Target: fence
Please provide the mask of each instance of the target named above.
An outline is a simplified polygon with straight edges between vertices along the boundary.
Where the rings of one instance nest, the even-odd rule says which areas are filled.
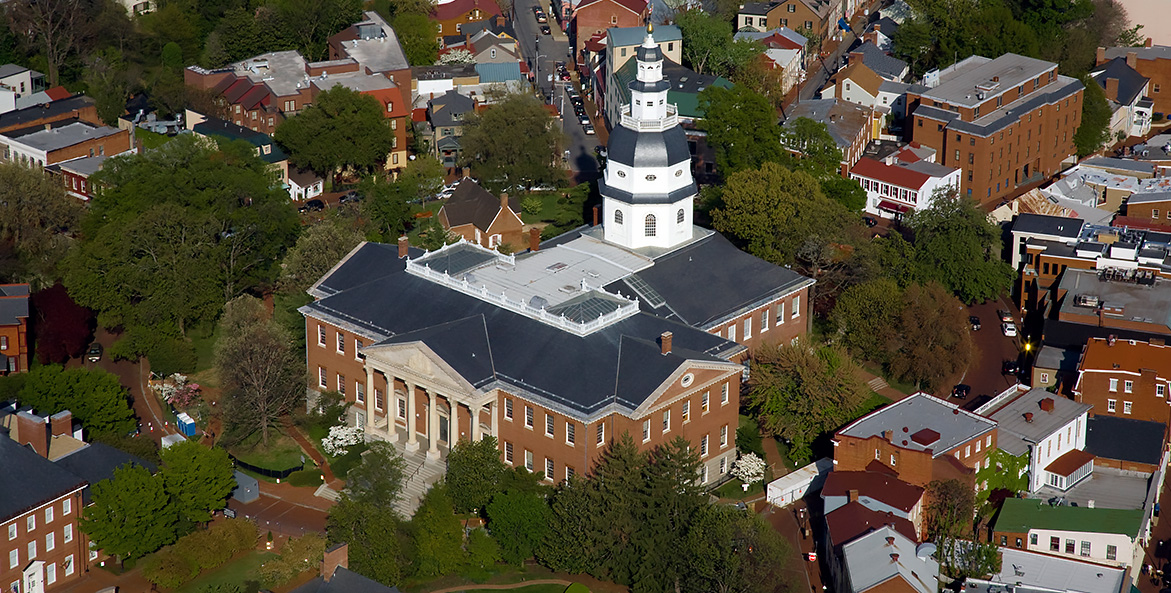
[[[274,470],[258,467],[247,463],[240,460],[233,455],[229,453],[229,458],[233,461],[237,468],[241,469],[267,477],[275,479],[286,479],[290,474],[303,469],[303,464],[298,466],[283,470]]]

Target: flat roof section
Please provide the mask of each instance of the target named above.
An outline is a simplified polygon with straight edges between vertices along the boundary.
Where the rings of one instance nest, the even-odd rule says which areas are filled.
[[[1056,70],[1057,64],[1012,53],[1008,53],[994,59],[988,60],[979,56],[973,56],[961,62],[950,72],[941,72],[939,85],[923,94],[924,98],[929,98],[959,106],[973,107],[1008,90],[1029,82],[1051,70]],[[1031,83],[1025,91],[1032,92]]]

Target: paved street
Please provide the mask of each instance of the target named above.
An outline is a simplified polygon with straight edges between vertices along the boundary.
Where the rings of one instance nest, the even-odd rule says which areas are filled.
[[[856,38],[851,32],[845,32],[842,41],[822,58],[814,60],[809,69],[807,77],[799,93],[800,100],[808,100],[814,98],[840,64],[846,51],[854,42]]]

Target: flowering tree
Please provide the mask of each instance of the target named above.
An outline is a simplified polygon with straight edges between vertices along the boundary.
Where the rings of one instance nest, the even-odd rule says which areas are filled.
[[[331,426],[328,436],[322,440],[322,447],[327,455],[334,457],[346,454],[348,447],[361,443],[364,439],[364,433],[362,427],[352,426]]]
[[[455,49],[445,53],[439,57],[438,64],[444,65],[449,64],[464,64],[473,63],[475,60],[474,56],[470,51],[462,49]]]
[[[197,383],[188,383],[188,377],[179,373],[175,373],[157,384],[152,384],[152,388],[166,401],[174,406],[184,408],[192,404],[200,396],[201,386]]]
[[[745,484],[751,484],[763,480],[767,463],[753,453],[746,453],[739,458],[733,465],[731,473]]]

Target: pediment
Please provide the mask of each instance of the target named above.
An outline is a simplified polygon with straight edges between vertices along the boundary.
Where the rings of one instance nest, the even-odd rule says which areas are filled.
[[[659,407],[666,405],[687,394],[700,393],[706,389],[711,390],[712,405],[717,405],[720,397],[719,387],[721,378],[727,380],[731,371],[732,381],[738,380],[738,376],[734,371],[738,371],[739,366],[732,363],[701,362],[688,360],[684,362],[645,399],[635,412],[635,417],[640,417]]]
[[[380,345],[368,347],[363,350],[366,355],[368,365],[373,364],[374,368],[402,378],[419,379],[429,382],[438,388],[467,393],[475,390],[472,384],[455,370],[422,341],[397,344]]]

